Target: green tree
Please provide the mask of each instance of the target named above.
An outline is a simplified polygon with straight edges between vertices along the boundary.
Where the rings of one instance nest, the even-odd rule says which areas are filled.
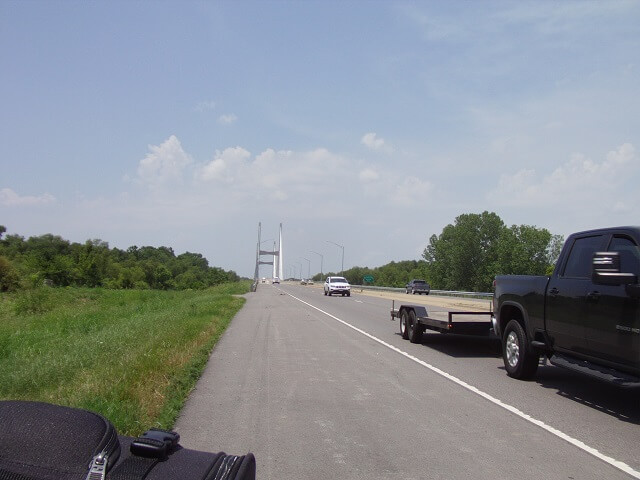
[[[26,283],[38,286],[44,281],[53,286],[79,285],[92,287],[105,286],[112,288],[153,288],[162,289],[185,288],[204,288],[222,283],[239,281],[240,277],[234,272],[215,267],[210,267],[208,260],[198,253],[187,252],[176,257],[171,247],[132,246],[125,250],[110,249],[108,243],[98,239],[88,240],[83,244],[77,243],[72,244],[58,236],[50,234],[25,239],[17,235],[3,236],[6,231],[3,226],[0,230],[0,255],[6,259],[3,263],[5,279],[9,277],[7,272],[14,272]]]
[[[176,257],[178,262],[181,266],[185,267],[185,271],[190,267],[195,267],[205,272],[208,267],[209,267],[208,260],[198,253],[184,252],[186,253],[181,254]]]
[[[55,236],[51,234],[46,234],[41,236],[31,237],[24,243],[24,253],[22,257],[22,262],[25,267],[30,273],[31,277],[40,281],[46,280],[50,282],[55,286],[67,286],[73,283],[75,274],[74,269],[75,263],[72,257],[72,248],[70,243],[59,236]]]
[[[24,237],[18,235],[12,234],[13,235],[8,235],[3,239],[0,240],[0,250],[3,254],[9,258],[13,259],[20,256],[26,252],[27,248],[26,243]]]
[[[488,291],[491,287],[495,274],[494,269],[498,259],[498,253],[497,246],[506,226],[497,214],[485,211],[481,214],[464,214],[457,217],[454,224],[447,225],[439,236],[433,235],[423,255],[428,264],[427,271],[429,277],[436,288],[451,290]]]
[[[495,274],[545,275],[548,267],[548,249],[552,236],[548,230],[526,225],[514,225],[507,229],[503,230],[498,247],[498,256],[497,263],[492,266]]]
[[[198,272],[194,270],[189,270],[176,276],[175,281],[176,288],[181,290],[184,289],[200,289],[205,288],[205,284],[203,280],[199,277]]]
[[[80,247],[79,257],[77,260],[77,268],[79,272],[79,276],[78,283],[85,286],[92,287],[102,286],[107,281],[107,272],[110,264],[108,243],[98,239],[94,240],[87,240],[84,245]]]
[[[207,276],[207,286],[213,286],[224,283],[229,281],[229,274],[222,269],[217,267],[213,267],[208,269]]]
[[[171,272],[166,266],[162,264],[158,264],[155,268],[154,273],[154,277],[153,288],[165,290],[173,288],[175,286]]]
[[[20,286],[20,277],[18,273],[9,260],[5,256],[0,256],[0,292],[7,292],[17,290]]]
[[[344,272],[345,277],[349,283],[358,285],[363,283],[363,279],[366,275],[370,275],[374,276],[374,280],[376,280],[376,276],[373,274],[371,269],[364,267],[365,268],[356,266]]]
[[[142,289],[148,289],[149,285],[145,281],[145,272],[140,266],[136,265],[134,266],[121,268],[118,274],[118,278],[116,284],[118,288],[127,289],[139,288]]]

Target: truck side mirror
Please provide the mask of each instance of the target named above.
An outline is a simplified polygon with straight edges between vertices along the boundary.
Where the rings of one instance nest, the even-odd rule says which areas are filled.
[[[630,273],[624,273],[620,271],[620,256],[619,252],[611,251],[613,252],[596,252],[593,254],[592,267],[592,280],[594,284],[609,285],[629,285],[637,283],[637,275]]]

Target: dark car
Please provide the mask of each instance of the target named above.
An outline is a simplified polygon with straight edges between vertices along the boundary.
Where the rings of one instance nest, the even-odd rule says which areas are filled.
[[[430,286],[425,280],[414,279],[407,284],[405,288],[407,294],[411,293],[412,294],[424,294],[428,295],[430,292]]]

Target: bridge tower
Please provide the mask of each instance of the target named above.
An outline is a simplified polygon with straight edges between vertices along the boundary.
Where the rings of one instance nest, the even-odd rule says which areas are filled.
[[[284,279],[283,268],[282,241],[282,223],[280,223],[278,245],[276,250],[276,242],[274,241],[273,249],[270,251],[261,249],[261,222],[258,223],[258,237],[256,253],[256,263],[255,268],[253,290],[257,289],[257,284],[259,280],[259,265],[273,265],[272,274],[273,278]],[[271,259],[262,260],[262,256],[271,257]]]

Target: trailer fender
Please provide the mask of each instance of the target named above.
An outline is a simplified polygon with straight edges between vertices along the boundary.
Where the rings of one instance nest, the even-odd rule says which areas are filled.
[[[424,317],[428,317],[428,313],[426,307],[419,305],[401,305],[399,312],[400,313],[404,310],[408,311],[406,312],[412,311],[416,314],[416,318]]]

